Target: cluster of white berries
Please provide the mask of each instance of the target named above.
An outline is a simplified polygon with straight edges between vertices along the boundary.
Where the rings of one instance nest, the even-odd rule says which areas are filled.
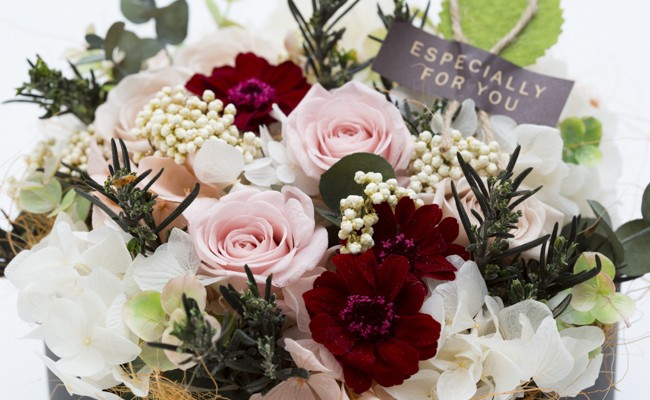
[[[382,174],[371,172],[366,173],[359,171],[355,175],[355,182],[363,186],[366,197],[355,195],[351,195],[340,201],[341,223],[338,237],[347,243],[339,250],[343,254],[359,254],[374,246],[373,236],[374,231],[372,227],[378,222],[378,217],[372,205],[387,202],[393,209],[402,197],[409,197],[415,200],[416,208],[424,204],[418,197],[414,190],[398,186],[396,179],[389,179],[384,183]]]
[[[496,140],[487,144],[471,136],[464,138],[458,130],[451,130],[450,137],[447,143],[441,135],[434,135],[428,131],[421,132],[418,137],[414,137],[415,149],[409,167],[410,179],[409,188],[418,193],[433,193],[436,184],[448,177],[454,180],[460,179],[463,174],[456,155],[460,153],[464,160],[482,176],[495,176],[499,171],[498,165],[504,156]]]
[[[92,141],[96,141],[99,148],[103,149],[104,140],[94,134],[94,131],[91,126],[86,130],[80,130],[75,132],[71,135],[63,152],[62,162],[68,165],[79,168],[84,171],[87,171],[88,153]],[[62,167],[66,172],[68,168]]]
[[[34,171],[45,166],[47,160],[54,157],[52,150],[57,142],[53,137],[48,139],[39,141],[35,146],[34,150],[29,154],[25,156],[25,161],[27,165],[27,171]]]
[[[153,155],[172,158],[179,164],[183,164],[188,155],[196,153],[206,140],[213,138],[219,139],[235,147],[243,153],[245,162],[249,163],[262,155],[261,148],[261,139],[251,132],[247,132],[242,135],[234,124],[236,109],[231,103],[225,106],[221,100],[215,98],[215,93],[207,89],[200,98],[189,93],[182,85],[175,88],[164,87],[136,116],[136,127],[132,132],[135,137],[148,139],[153,148]],[[137,162],[147,154],[136,153],[133,160]]]

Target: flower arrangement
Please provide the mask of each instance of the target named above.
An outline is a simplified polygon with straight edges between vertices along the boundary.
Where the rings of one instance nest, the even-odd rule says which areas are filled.
[[[288,27],[282,48],[236,24],[216,2],[206,1],[220,29],[198,44],[184,44],[188,25],[188,2],[180,0],[159,8],[154,1],[121,0],[121,10],[130,24],[154,23],[156,38],[140,38],[119,21],[103,36],[89,33],[85,50],[70,62],[70,74],[51,68],[41,57],[30,63],[29,80],[17,90],[17,100],[35,103],[46,111],[42,118],[64,125],[63,133],[40,143],[29,157],[26,175],[13,181],[10,190],[20,211],[0,247],[5,276],[19,289],[18,313],[37,326],[32,336],[43,340],[55,357],[42,359],[70,393],[100,399],[141,398],[160,399],[435,399],[446,400],[569,397],[588,392],[600,373],[607,341],[618,322],[628,323],[636,308],[633,299],[617,291],[617,284],[650,272],[644,260],[650,230],[649,191],[644,192],[641,218],[615,228],[605,206],[611,200],[601,186],[601,139],[607,132],[597,117],[565,116],[554,127],[521,123],[507,116],[487,113],[472,98],[452,99],[414,91],[368,69],[391,28],[405,24],[487,50],[519,66],[532,65],[557,39],[563,24],[558,0],[531,0],[514,7],[506,0],[493,0],[489,6],[503,11],[475,21],[487,5],[477,0],[444,0],[439,24],[432,24],[428,6],[419,8],[403,0],[376,2],[347,0],[286,1],[297,27]],[[378,25],[350,39],[346,17],[356,12],[369,19],[369,5]]]

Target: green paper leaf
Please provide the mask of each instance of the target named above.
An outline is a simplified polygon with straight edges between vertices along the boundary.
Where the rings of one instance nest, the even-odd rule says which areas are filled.
[[[363,195],[363,190],[362,186],[355,182],[354,178],[356,171],[371,172],[377,172],[382,174],[384,181],[395,177],[395,173],[391,165],[383,157],[369,153],[355,153],[342,158],[323,174],[322,174],[319,186],[321,195],[326,205],[334,212],[338,214],[340,206],[340,200],[345,198],[350,195]]]
[[[161,305],[160,293],[153,291],[145,291],[136,295],[125,304],[124,311],[124,320],[127,325],[137,336],[146,341],[155,341],[160,339],[166,327],[166,314]]]
[[[586,130],[585,124],[582,119],[575,117],[571,117],[562,121],[559,125],[560,130],[562,139],[565,145],[570,147],[581,145],[584,141]]]
[[[602,159],[602,153],[597,146],[589,145],[585,145],[577,148],[574,153],[575,154],[575,158],[578,162],[578,164],[587,166],[588,167],[593,167],[597,165]]]
[[[625,262],[626,266],[622,271],[629,277],[638,277],[650,271],[650,263],[648,259],[647,250],[650,249],[650,221],[642,219],[637,219],[626,223],[616,230],[616,234],[624,248],[625,254]]]
[[[459,0],[459,12],[461,16],[461,25],[464,33],[471,45],[488,51],[516,25],[528,4],[528,0]],[[539,0],[537,12],[515,40],[503,50],[500,56],[520,66],[524,66],[532,64],[540,57],[556,42],[562,30],[563,18],[559,0]],[[453,39],[449,0],[443,0],[439,29],[446,39]]]
[[[123,14],[129,21],[138,24],[145,23],[151,19],[156,8],[155,0],[121,0],[120,7]]]
[[[649,221],[650,221],[650,185],[648,185],[644,191],[642,199],[641,210],[642,215],[644,220]]]
[[[156,33],[159,40],[165,43],[176,45],[182,43],[187,35],[189,16],[189,9],[186,0],[178,0],[165,7],[158,9],[155,16],[156,26]]]

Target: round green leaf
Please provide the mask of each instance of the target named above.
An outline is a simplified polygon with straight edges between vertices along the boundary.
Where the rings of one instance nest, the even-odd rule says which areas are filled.
[[[112,25],[107,32],[106,37],[104,43],[105,56],[106,60],[112,60],[114,48],[118,46],[119,41],[125,29],[125,25],[124,22],[117,22]]]
[[[155,341],[160,339],[166,327],[166,322],[167,316],[161,305],[160,293],[153,291],[145,291],[136,295],[126,303],[123,311],[125,323],[137,336],[146,341]]]
[[[616,230],[616,234],[624,248],[625,256],[625,268],[621,271],[629,277],[637,277],[650,272],[650,262],[648,258],[647,252],[650,247],[650,221],[642,219],[638,219],[626,223]]]
[[[120,5],[123,15],[130,21],[137,24],[144,23],[148,21],[152,18],[154,10],[156,9],[156,5],[155,0],[122,0]]]
[[[632,315],[636,308],[635,302],[629,297],[621,293],[616,293],[611,296],[600,296],[598,303],[591,312],[596,319],[602,323],[607,324],[613,324],[622,321],[627,321]]]
[[[564,144],[568,147],[573,147],[579,145],[583,143],[586,131],[585,125],[582,119],[575,117],[571,117],[562,121],[559,126]]]
[[[602,137],[602,125],[599,120],[593,117],[587,117],[582,119],[585,127],[585,142],[592,145],[599,145]]]
[[[189,18],[189,9],[186,0],[178,0],[165,7],[158,9],[155,14],[156,28],[156,33],[159,40],[165,43],[176,45],[181,44],[187,35]]]
[[[602,153],[597,146],[589,145],[584,145],[579,147],[574,151],[575,157],[579,164],[589,167],[593,167],[597,165],[602,159]]]
[[[321,195],[324,201],[332,211],[338,214],[340,205],[340,200],[345,198],[350,195],[363,195],[363,190],[362,186],[355,182],[354,177],[357,171],[381,173],[384,180],[395,178],[395,173],[392,167],[383,157],[369,153],[355,153],[342,158],[327,171],[322,174],[319,186]]]
[[[57,208],[61,202],[62,194],[62,188],[60,183],[57,179],[52,179],[47,184],[43,184],[30,188],[24,188],[20,190],[18,201],[20,209],[33,213],[38,214],[49,212]]]
[[[641,212],[644,220],[649,221],[650,221],[650,185],[648,185],[645,189],[643,194],[641,208]]]
[[[528,0],[459,0],[459,9],[462,29],[470,44],[488,51],[516,25],[528,4]],[[520,66],[524,66],[532,64],[540,57],[556,42],[562,30],[563,18],[559,0],[539,0],[537,12],[515,40],[503,50],[500,56]],[[441,22],[439,28],[444,37],[448,39],[453,39],[449,0],[444,0],[440,18]]]

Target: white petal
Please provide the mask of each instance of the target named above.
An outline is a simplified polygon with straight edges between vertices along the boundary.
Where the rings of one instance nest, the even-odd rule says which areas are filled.
[[[137,357],[141,350],[136,344],[121,336],[105,328],[98,327],[94,329],[91,346],[97,351],[105,362],[112,365],[117,365],[126,363],[132,361]]]
[[[439,400],[466,400],[472,398],[476,391],[476,383],[472,378],[468,369],[464,368],[456,368],[456,369],[443,372],[439,378],[437,384],[437,389]]]
[[[433,398],[440,373],[431,369],[420,369],[419,371],[408,379],[403,384],[384,388],[384,390],[397,399],[422,400],[429,400]]]
[[[146,257],[138,255],[133,262],[133,277],[141,290],[152,290],[160,292],[168,281],[176,277],[186,275],[187,271],[179,262],[166,251],[159,248],[153,255]]]
[[[47,346],[59,357],[71,357],[80,352],[82,349],[85,337],[88,333],[88,320],[83,310],[79,305],[68,299],[53,299],[49,304],[48,317],[43,323],[43,332]]]
[[[190,235],[180,229],[174,228],[168,240],[168,250],[170,254],[177,259],[181,267],[185,270],[187,275],[195,275],[198,270],[201,261],[195,248],[194,243]]]
[[[125,273],[131,262],[131,257],[128,251],[125,243],[119,234],[115,233],[106,236],[102,241],[94,245],[82,253],[81,258],[85,264],[92,268],[99,267],[105,268],[115,274],[121,274]],[[113,231],[109,228],[104,228],[108,231]]]
[[[112,273],[105,269],[98,266],[84,281],[84,287],[89,291],[99,296],[107,307],[111,305],[116,297],[124,292],[122,281]]]
[[[72,375],[65,373],[59,369],[56,363],[42,354],[38,354],[47,366],[52,372],[55,375],[60,379],[69,394],[74,394],[84,396],[88,396],[100,400],[121,400],[120,396],[110,393],[101,391],[101,389],[95,385],[85,380],[80,379]]]
[[[268,166],[263,168],[252,170],[246,171],[244,174],[245,178],[249,181],[254,185],[262,187],[269,187],[273,184],[277,183],[277,178],[275,168],[271,166]]]
[[[147,366],[144,367],[136,373],[126,371],[120,366],[113,368],[113,377],[120,382],[127,386],[135,396],[142,397],[146,397],[149,391],[151,368]]]
[[[476,131],[478,127],[478,119],[474,101],[471,99],[467,99],[462,102],[460,110],[457,116],[452,125],[453,128],[461,132],[464,137],[472,136]]]
[[[67,374],[83,377],[88,377],[96,374],[102,371],[106,365],[100,354],[94,349],[88,346],[84,346],[81,352],[72,357],[61,358],[56,364],[61,371]]]
[[[289,163],[289,159],[287,154],[287,150],[284,144],[276,141],[272,141],[268,143],[269,155],[274,162],[280,164],[285,164]]]
[[[514,134],[514,131],[517,126],[517,124],[512,118],[501,115],[495,115],[490,118],[491,127],[493,135],[495,139],[499,144],[501,148],[504,152],[511,153],[516,148],[517,140]]]
[[[282,164],[277,167],[276,174],[279,180],[284,183],[289,184],[293,183],[296,179],[296,172],[295,168],[291,165],[287,164]]]
[[[201,182],[213,184],[230,184],[236,181],[243,170],[244,166],[244,158],[240,151],[224,142],[220,140],[207,140],[196,155],[194,163],[194,173]]]

